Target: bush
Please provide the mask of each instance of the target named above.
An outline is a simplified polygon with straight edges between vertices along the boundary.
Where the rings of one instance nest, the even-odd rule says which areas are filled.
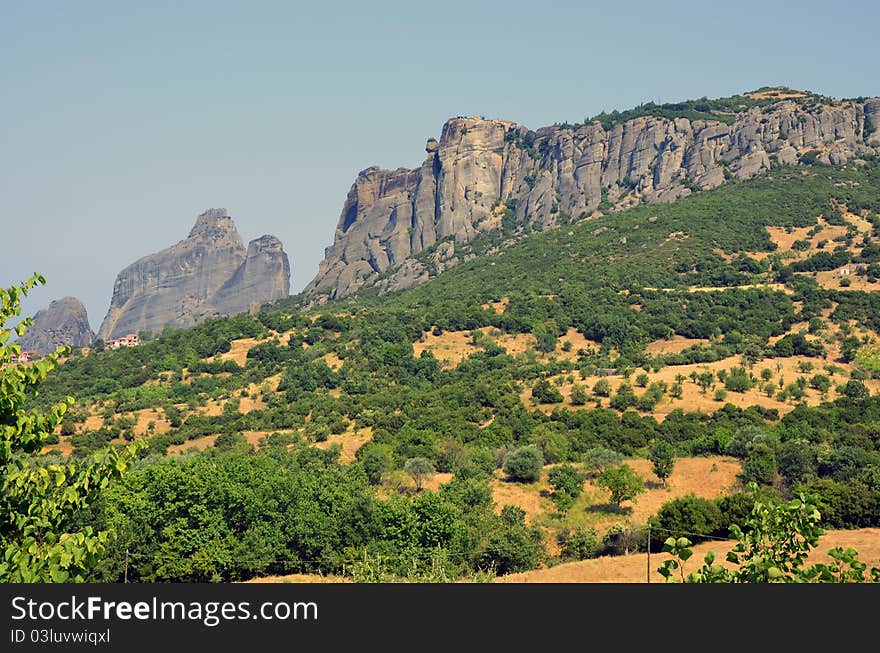
[[[774,450],[763,443],[758,443],[751,450],[742,468],[742,477],[747,482],[753,482],[766,485],[772,483],[777,472],[777,462]]]
[[[542,404],[549,404],[562,402],[563,398],[559,390],[548,382],[545,378],[537,381],[532,390],[532,399],[536,402]]]
[[[587,400],[587,393],[581,385],[574,384],[572,387],[570,395],[570,401],[572,405],[579,406],[585,405]]]
[[[727,535],[721,532],[725,522],[718,502],[690,494],[665,503],[651,520],[652,527],[657,529],[652,535],[652,542],[661,543],[668,537],[679,537],[685,534],[694,543],[704,540],[709,536]]]
[[[539,448],[533,445],[528,445],[511,451],[507,455],[504,461],[503,470],[512,480],[522,482],[532,482],[537,481],[540,475],[544,462],[543,456]]]
[[[392,469],[394,464],[391,448],[386,444],[369,443],[360,448],[356,455],[362,466],[370,483],[377,486],[382,481],[382,475]]]
[[[637,495],[645,491],[644,480],[628,465],[623,464],[606,469],[597,479],[596,484],[609,490],[611,495],[610,499],[619,509],[622,501],[634,500]]]
[[[847,397],[853,399],[863,399],[869,397],[870,393],[866,385],[860,381],[850,379],[843,387],[843,394]]]
[[[602,397],[606,397],[610,396],[611,390],[611,384],[607,379],[601,378],[594,385],[593,391],[596,396]]]
[[[831,528],[860,528],[880,526],[880,492],[872,492],[860,483],[842,483],[829,479],[818,479],[797,487],[797,491],[816,496],[816,505],[820,512],[823,524]]]
[[[563,559],[568,560],[583,560],[593,558],[597,556],[602,552],[603,544],[599,539],[596,530],[591,528],[578,528],[574,530],[564,528],[557,534],[557,542],[560,547]]]
[[[646,550],[646,533],[644,528],[628,525],[614,524],[606,531],[602,541],[606,554],[613,555],[626,555],[637,552]]]
[[[548,480],[556,495],[566,494],[576,499],[582,492],[584,479],[582,475],[570,464],[564,464],[552,468],[548,474]]]
[[[724,380],[725,388],[734,392],[743,393],[751,389],[755,385],[755,381],[751,377],[745,368],[740,367],[732,369]]]

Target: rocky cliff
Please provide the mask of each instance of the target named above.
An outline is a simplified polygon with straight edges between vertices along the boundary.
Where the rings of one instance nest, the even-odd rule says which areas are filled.
[[[23,350],[35,350],[45,355],[54,351],[60,346],[87,347],[94,341],[94,334],[91,329],[86,310],[82,303],[76,297],[65,297],[51,302],[48,307],[37,312],[33,318],[33,324],[18,341]]]
[[[105,339],[142,331],[159,332],[166,326],[191,327],[209,317],[245,312],[252,306],[288,296],[290,272],[288,259],[279,240],[273,236],[265,235],[251,242],[246,250],[232,220],[224,209],[211,209],[198,216],[195,225],[186,239],[160,252],[146,256],[127,267],[117,276],[110,307],[98,333],[99,337]]]
[[[540,230],[643,203],[670,202],[697,190],[714,188],[731,178],[747,178],[776,165],[795,165],[806,155],[811,162],[841,164],[880,151],[880,99],[838,101],[785,89],[741,96],[743,103],[732,110],[702,111],[706,118],[678,117],[674,115],[641,115],[628,120],[599,119],[579,125],[556,125],[535,131],[508,121],[458,117],[445,122],[439,140],[429,139],[426,146],[427,158],[419,168],[388,171],[373,166],[359,173],[344,203],[332,246],[327,248],[317,276],[304,290],[311,302],[347,296],[364,285],[377,284],[382,292],[410,287],[474,255],[473,240],[484,233],[492,251],[524,232]]]

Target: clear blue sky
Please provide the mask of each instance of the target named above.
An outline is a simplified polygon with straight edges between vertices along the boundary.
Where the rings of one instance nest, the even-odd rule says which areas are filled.
[[[880,95],[877,54],[880,7],[872,1],[615,2],[456,2],[169,2],[15,2],[0,0],[0,284],[7,286],[35,270],[46,275],[49,284],[30,295],[24,309],[31,314],[63,294],[81,297],[96,330],[108,308],[116,273],[135,259],[185,238],[197,214],[208,207],[228,207],[246,241],[267,232],[281,237],[293,265],[292,292],[298,291],[314,276],[356,172],[371,165],[416,167],[423,159],[425,138],[437,135],[448,116],[477,114],[508,119],[536,128],[642,102],[723,96],[780,83],[837,97]]]

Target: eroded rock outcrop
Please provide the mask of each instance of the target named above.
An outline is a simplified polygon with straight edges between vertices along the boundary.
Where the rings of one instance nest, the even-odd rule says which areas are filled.
[[[87,347],[93,342],[95,336],[91,329],[86,310],[78,298],[68,296],[51,302],[48,307],[37,312],[34,316],[32,325],[18,341],[23,350],[34,350],[44,355],[53,352],[60,346]]]
[[[224,209],[211,209],[198,216],[195,225],[186,239],[160,252],[146,256],[124,269],[117,277],[109,311],[97,335],[104,339],[142,331],[159,332],[166,326],[191,327],[209,317],[234,314],[289,294],[290,266],[280,241],[273,236],[265,235],[251,242],[246,250],[232,220]]]
[[[729,178],[747,178],[770,168],[771,164],[795,165],[807,151],[821,163],[843,164],[863,154],[880,152],[880,98],[863,101],[833,101],[793,92],[792,97],[741,110],[726,121],[645,116],[614,124],[594,122],[577,126],[552,126],[533,131],[509,121],[458,117],[447,121],[438,140],[430,138],[425,148],[428,156],[419,168],[388,170],[372,167],[359,173],[345,201],[332,246],[327,248],[317,276],[304,290],[313,303],[324,297],[341,298],[370,283],[384,291],[399,290],[420,283],[467,258],[469,244],[482,232],[500,231],[503,240],[511,232],[500,223],[506,218],[519,231],[526,225],[540,229],[640,204],[673,201],[699,189],[715,188]]]

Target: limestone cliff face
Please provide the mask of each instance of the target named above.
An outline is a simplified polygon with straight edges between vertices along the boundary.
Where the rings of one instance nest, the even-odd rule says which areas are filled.
[[[127,267],[117,276],[110,307],[98,334],[100,338],[107,339],[144,330],[158,333],[166,326],[191,327],[209,317],[247,311],[249,307],[287,296],[289,292],[290,265],[280,243],[274,236],[264,236],[250,243],[246,250],[231,218],[224,209],[211,209],[198,216],[195,225],[186,239],[160,252],[146,256]]]
[[[76,297],[65,297],[51,302],[48,307],[37,312],[33,318],[33,324],[18,341],[23,350],[35,350],[44,355],[53,352],[60,346],[86,347],[90,345],[95,337],[90,326],[86,310],[82,303]]]
[[[279,239],[271,235],[265,235],[249,243],[244,260],[232,276],[217,292],[211,300],[212,305],[221,315],[229,315],[246,311],[267,301],[285,297],[289,294],[290,270],[288,258]]]
[[[346,199],[332,245],[326,251],[317,276],[304,290],[310,301],[347,296],[364,285],[377,284],[382,291],[399,290],[421,282],[471,256],[466,245],[481,233],[500,228],[503,208],[511,208],[518,229],[527,224],[539,229],[551,228],[566,220],[575,220],[644,203],[669,202],[692,193],[692,189],[710,189],[730,178],[747,178],[770,168],[771,164],[794,165],[805,152],[814,151],[820,163],[841,164],[865,154],[880,152],[880,99],[861,101],[821,101],[805,96],[741,110],[729,125],[722,121],[641,117],[604,127],[599,121],[578,126],[552,126],[533,131],[508,121],[456,117],[445,123],[439,140],[428,139],[426,161],[417,169],[382,170],[373,166],[359,173]]]

